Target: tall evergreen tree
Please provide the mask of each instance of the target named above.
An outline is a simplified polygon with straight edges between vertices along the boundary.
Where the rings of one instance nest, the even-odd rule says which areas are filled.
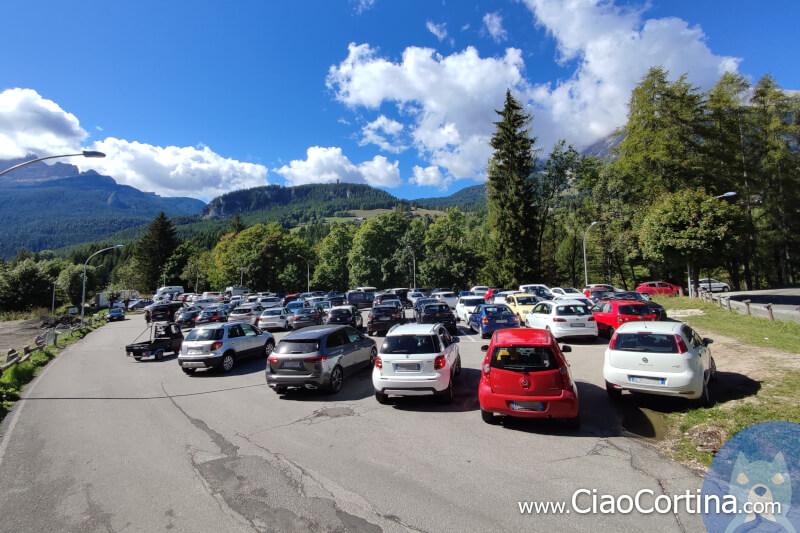
[[[176,235],[176,230],[171,222],[162,211],[150,224],[146,233],[135,245],[134,258],[137,267],[142,274],[143,290],[153,290],[161,280],[162,271],[167,261],[180,243]],[[179,280],[165,279],[167,283]]]
[[[496,130],[490,142],[494,153],[488,164],[487,207],[490,231],[489,250],[486,275],[490,284],[509,286],[537,280],[539,273],[536,267],[537,261],[531,251],[537,244],[536,215],[533,205],[533,192],[531,178],[536,169],[536,138],[531,136],[531,116],[525,113],[521,104],[507,90],[504,109],[496,112],[502,119],[495,123]]]

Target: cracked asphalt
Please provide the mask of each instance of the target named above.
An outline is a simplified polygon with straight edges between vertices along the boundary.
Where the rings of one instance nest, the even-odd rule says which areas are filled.
[[[0,531],[359,531],[408,531],[435,532],[548,530],[559,531],[703,531],[700,515],[679,514],[520,514],[518,501],[570,502],[576,489],[597,490],[596,495],[632,495],[641,488],[672,496],[701,488],[701,476],[665,458],[625,432],[624,414],[606,399],[601,372],[603,345],[574,343],[569,359],[580,390],[582,427],[577,433],[556,423],[514,420],[491,426],[481,422],[476,396],[483,340],[463,333],[460,345],[463,367],[452,406],[442,406],[426,398],[403,398],[383,407],[374,400],[368,371],[347,379],[341,392],[333,397],[306,390],[280,397],[265,386],[263,359],[243,364],[227,375],[202,372],[187,377],[178,368],[174,357],[137,363],[123,354],[123,346],[144,328],[142,317],[106,325],[63,352],[24,392],[24,396],[0,427]],[[590,505],[590,496],[583,496],[582,505]]]

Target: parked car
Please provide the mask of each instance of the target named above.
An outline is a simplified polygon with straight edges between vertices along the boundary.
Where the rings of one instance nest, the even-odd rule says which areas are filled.
[[[457,337],[452,337],[441,324],[408,324],[395,327],[387,334],[375,360],[372,377],[376,400],[382,404],[387,403],[389,395],[410,396],[433,395],[443,403],[450,404],[453,400],[453,380],[461,371],[461,362]]]
[[[195,321],[195,325],[198,325],[215,322],[226,322],[228,314],[226,310],[219,307],[206,307],[199,315]]]
[[[613,335],[605,352],[603,370],[607,393],[613,399],[619,399],[623,390],[649,394],[682,397],[696,400],[704,406],[710,406],[713,402],[710,384],[716,377],[716,365],[709,349],[712,339],[702,338],[688,325],[680,322],[623,323]]]
[[[606,300],[598,302],[592,309],[592,312],[597,324],[599,334],[604,335],[610,338],[618,327],[626,322],[653,321],[657,320],[657,316],[650,309],[645,303],[629,300]]]
[[[505,302],[504,302],[519,319],[521,325],[525,322],[525,316],[541,299],[541,298],[530,293],[516,293],[505,296]]]
[[[495,423],[495,414],[526,418],[552,418],[563,419],[574,428],[579,427],[579,400],[577,387],[564,354],[572,351],[569,345],[559,347],[555,339],[549,332],[539,329],[500,330],[494,334],[490,345],[480,347],[486,353],[482,367],[478,395],[482,419],[488,423]]]
[[[275,346],[275,341],[272,335],[268,332],[263,331],[250,324],[241,322],[205,324],[192,330],[183,342],[177,362],[185,374],[192,374],[199,368],[213,368],[223,372],[230,372],[239,362],[248,357],[268,357],[272,352]]]
[[[282,298],[275,296],[266,296],[260,298],[259,302],[262,307],[266,309],[276,307],[280,307],[282,302]]]
[[[275,329],[288,329],[288,317],[292,314],[289,309],[282,307],[274,307],[263,310],[259,317],[257,325],[260,329],[266,330]]]
[[[346,298],[347,304],[357,307],[359,309],[372,307],[373,297],[373,293],[356,290],[357,291],[351,291],[347,293]]]
[[[532,294],[542,299],[552,299],[554,295],[546,285],[540,284],[526,284],[520,286],[518,292],[524,292]]]
[[[494,298],[496,295],[504,292],[507,293],[518,292],[512,289],[498,288],[491,288],[485,293],[485,297],[486,303],[494,303]]]
[[[676,285],[661,281],[649,282],[642,283],[636,288],[636,292],[645,293],[652,295],[657,295],[661,294],[675,296],[680,295],[681,288]]]
[[[368,316],[367,325],[367,334],[371,336],[376,333],[386,332],[393,326],[404,322],[403,311],[399,310],[393,305],[374,305]]]
[[[572,294],[568,296],[556,294],[553,299],[553,301],[562,301],[566,300],[577,301],[583,303],[591,309],[596,303],[584,296],[580,292],[577,294]]]
[[[200,307],[193,306],[189,307],[184,307],[177,311],[175,315],[174,322],[184,327],[194,327],[196,321],[203,309]]]
[[[145,319],[147,323],[152,322],[173,322],[175,317],[176,312],[185,305],[181,302],[166,302],[162,303],[155,303],[149,306],[145,307]]]
[[[147,330],[149,334],[149,340],[136,343],[138,336],[133,343],[126,345],[125,350],[127,356],[133,357],[136,361],[140,361],[144,357],[152,356],[157,360],[161,360],[166,352],[178,353],[181,348],[184,338],[179,325],[167,322],[152,322]]]
[[[294,299],[284,306],[286,308],[293,312],[297,309],[310,307],[310,304],[304,300],[300,299]]]
[[[611,285],[605,284],[590,284],[583,288],[583,293],[587,298],[591,298],[591,292],[594,290],[601,290],[613,292],[615,288]]]
[[[331,308],[344,305],[348,305],[347,303],[347,299],[344,297],[340,297],[334,296],[328,298],[328,302],[330,302],[330,304]]]
[[[125,320],[125,314],[122,308],[111,308],[106,316],[108,321]]]
[[[470,292],[471,292],[476,295],[481,296],[485,295],[487,291],[488,293],[489,287],[487,286],[474,286],[470,288]]]
[[[422,307],[418,323],[423,324],[434,324],[439,323],[443,324],[452,335],[457,335],[458,331],[456,323],[456,317],[448,305],[444,302],[440,302],[423,305]]]
[[[549,330],[557,342],[566,337],[578,337],[596,339],[598,335],[598,327],[590,307],[584,303],[572,300],[555,300],[551,301],[543,301],[536,304],[526,316],[525,323],[529,328]]]
[[[360,311],[355,306],[349,305],[345,305],[341,306],[333,307],[329,313],[325,322],[327,324],[347,324],[359,330],[363,327],[363,320]]]
[[[468,317],[475,308],[476,307],[485,303],[483,296],[478,295],[474,296],[460,297],[455,309],[456,317],[458,321],[468,322]]]
[[[440,303],[439,299],[428,297],[423,298],[419,298],[416,303],[414,309],[414,317],[415,321],[420,322],[422,307],[425,305],[433,303]]]
[[[657,316],[657,320],[667,320],[667,313],[665,308],[661,305],[651,300],[649,296],[645,293],[640,293],[632,291],[620,292],[610,293],[603,296],[602,300],[629,300],[642,302],[650,308]]]
[[[482,338],[486,338],[494,332],[500,329],[511,328],[518,328],[520,325],[519,318],[513,313],[509,307],[503,304],[484,304],[477,307],[474,313],[470,315],[468,325],[472,331],[480,334]]]
[[[583,294],[578,290],[574,288],[570,287],[555,287],[549,289],[551,293],[555,296],[559,295],[572,296],[583,296]]]
[[[128,310],[142,309],[154,303],[152,299],[148,298],[132,300],[128,302]]]
[[[442,291],[438,292],[431,293],[431,297],[435,298],[445,303],[452,309],[454,309],[458,301],[458,298],[454,292],[450,291]]]
[[[294,310],[292,314],[288,316],[288,329],[299,329],[315,325],[322,325],[322,315],[316,308],[310,307],[308,308],[299,308]]]
[[[377,356],[377,349],[374,341],[350,326],[334,324],[314,326],[289,333],[278,344],[274,352],[268,357],[266,372],[266,384],[278,394],[285,394],[289,388],[325,389],[330,393],[336,393],[341,389],[344,379],[361,369],[371,367]]]
[[[228,322],[244,322],[253,325],[257,322],[259,315],[263,312],[264,308],[256,304],[244,304],[232,310],[228,316]]]
[[[610,290],[603,288],[594,288],[589,290],[589,294],[588,299],[594,304],[605,298],[611,297],[615,294],[615,290]]]
[[[728,283],[722,282],[712,278],[703,278],[699,280],[699,291],[722,292],[726,292],[730,291],[730,286]]]

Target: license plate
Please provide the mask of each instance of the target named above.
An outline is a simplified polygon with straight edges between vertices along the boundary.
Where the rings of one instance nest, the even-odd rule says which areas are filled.
[[[188,354],[191,355],[198,355],[203,353],[202,350],[188,350]]]
[[[400,363],[395,365],[395,371],[400,372],[420,371],[420,365],[411,363]]]
[[[503,324],[507,323],[507,320],[505,319],[499,319],[494,322],[498,324]]]
[[[571,327],[584,327],[584,323],[570,323]]]
[[[641,377],[631,376],[630,378],[631,382],[640,384],[659,385],[665,385],[665,379],[661,378],[657,378]]]
[[[301,369],[305,367],[302,361],[285,361],[281,363],[281,368],[297,369]]]
[[[380,317],[379,320],[382,321],[388,321],[392,318],[388,317]]]
[[[544,402],[519,402],[515,401],[510,403],[511,410],[524,411],[542,411],[546,408]]]

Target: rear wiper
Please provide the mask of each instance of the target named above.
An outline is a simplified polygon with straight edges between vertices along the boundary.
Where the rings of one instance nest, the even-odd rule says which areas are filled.
[[[643,348],[637,347],[632,347],[630,348],[621,348],[618,350],[625,351],[631,351],[642,352],[647,351]]]

